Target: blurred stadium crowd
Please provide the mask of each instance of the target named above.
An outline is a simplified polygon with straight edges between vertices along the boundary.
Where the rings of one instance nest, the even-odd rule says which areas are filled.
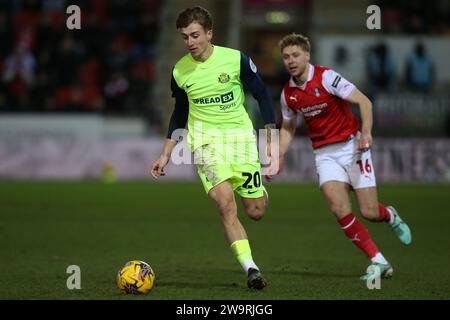
[[[1,0],[0,5],[0,110],[11,112],[27,111],[40,112],[99,112],[108,114],[139,115],[145,110],[151,109],[151,85],[154,79],[155,47],[158,30],[158,14],[160,1],[154,0],[125,1],[117,0],[90,0],[80,1],[50,0],[35,0],[11,1]],[[71,31],[66,28],[66,7],[74,3],[81,7],[81,19],[83,23],[81,30]]]
[[[448,0],[414,0],[410,1],[406,0],[379,0],[373,2],[383,9],[383,33],[390,33],[419,34],[439,34],[450,33],[450,10]]]
[[[407,90],[423,92],[431,92],[435,83],[435,62],[429,54],[425,44],[418,41],[412,51],[405,57],[406,61],[404,70],[399,70],[392,58],[389,46],[382,42],[372,47],[369,53],[367,61],[367,72],[369,83],[372,92],[391,91],[400,85]],[[388,35],[390,34],[415,35],[425,36],[430,35],[441,35],[450,34],[450,6],[448,1],[425,1],[421,0],[409,1],[398,0],[390,1],[383,0],[375,2],[383,9],[383,34]]]
[[[94,113],[125,116],[144,116],[156,125],[166,127],[160,116],[161,110],[154,106],[153,93],[156,76],[158,37],[161,30],[160,19],[163,2],[159,0],[138,0],[134,1],[118,0],[18,0],[12,1],[0,0],[0,112],[32,112],[36,113],[57,112]],[[428,53],[428,49],[424,43],[418,42],[402,64],[402,68],[392,59],[389,45],[381,41],[369,48],[366,58],[366,81],[362,86],[371,98],[379,93],[406,90],[427,94],[436,89],[436,63]],[[431,35],[450,35],[450,6],[447,0],[426,1],[422,0],[379,0],[373,2],[383,9],[383,35],[420,35],[425,38]],[[274,47],[275,39],[280,39],[277,33],[270,42],[255,36],[256,45],[252,47],[247,45],[253,39],[244,39],[242,47],[258,64],[272,92],[274,101],[278,101],[279,87],[286,81],[286,74],[280,64],[279,56],[268,52],[267,47]],[[66,9],[71,3],[81,7],[82,30],[71,31],[66,28]],[[312,13],[314,0],[283,0],[288,4]],[[266,0],[262,1],[242,0],[244,6],[255,8],[279,4],[284,1]],[[335,53],[337,65],[349,57],[344,43]],[[300,32],[308,32],[318,28],[310,20]],[[258,55],[270,56],[266,65]],[[252,33],[257,35],[263,32],[269,37],[266,28]],[[278,64],[272,74],[269,68]]]

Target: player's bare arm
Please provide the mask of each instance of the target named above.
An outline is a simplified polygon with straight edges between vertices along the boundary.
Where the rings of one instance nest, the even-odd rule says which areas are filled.
[[[359,144],[359,150],[366,150],[371,148],[373,143],[372,135],[371,133],[373,121],[372,110],[372,104],[370,100],[359,90],[355,88],[346,100],[350,102],[359,106],[362,124],[361,125],[361,138]]]
[[[271,148],[272,139],[275,135],[276,125],[274,124],[266,124],[264,127],[266,131],[266,155],[267,159],[271,159],[271,162],[270,165],[277,165],[277,163],[278,159],[272,159],[271,158],[272,153]],[[272,181],[273,177],[272,175],[266,175],[265,177],[268,182]]]
[[[165,174],[164,169],[168,162],[170,158],[173,149],[177,143],[178,140],[172,139],[175,130],[185,127],[188,118],[188,114],[189,108],[187,96],[185,92],[180,88],[178,86],[172,74],[171,85],[172,95],[175,99],[175,106],[169,123],[169,127],[168,131],[161,155],[157,160],[153,162],[151,170],[151,174],[156,180],[160,176],[164,176]]]
[[[293,139],[295,135],[297,124],[297,117],[293,117],[289,119],[283,118],[283,120],[280,132],[280,139],[279,166],[279,173],[282,170],[284,162],[284,157],[290,146]]]
[[[157,160],[153,162],[151,170],[151,174],[153,178],[158,179],[159,176],[164,176],[165,174],[164,169],[168,162],[170,158],[172,151],[175,146],[177,142],[176,140],[168,139],[166,139],[163,149],[163,150],[160,156]]]
[[[283,167],[284,163],[284,157],[286,153],[289,149],[289,147],[295,135],[297,124],[297,117],[293,117],[291,118],[283,118],[282,126],[280,130],[279,145],[279,158],[277,163],[271,163],[273,166],[278,168],[278,173],[280,173]],[[266,180],[270,183],[273,179],[273,175],[266,175]]]

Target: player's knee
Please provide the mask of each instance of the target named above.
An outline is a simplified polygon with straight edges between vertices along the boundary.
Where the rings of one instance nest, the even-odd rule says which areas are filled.
[[[248,216],[253,220],[257,221],[262,219],[265,214],[265,210],[261,208],[254,208],[254,209],[248,212],[247,213]]]
[[[364,205],[360,207],[360,211],[362,216],[366,219],[372,221],[376,221],[378,218],[379,214],[378,205],[377,205],[367,204],[369,205]]]
[[[260,220],[264,217],[266,210],[266,204],[264,203],[254,203],[256,204],[252,204],[245,207],[245,211],[248,216],[252,219],[258,221],[256,220]]]

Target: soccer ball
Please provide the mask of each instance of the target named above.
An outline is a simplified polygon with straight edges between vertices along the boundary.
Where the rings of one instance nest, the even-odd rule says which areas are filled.
[[[155,274],[150,265],[145,262],[138,260],[128,261],[117,273],[116,281],[118,288],[123,292],[129,294],[148,294],[152,289],[154,285],[155,279]]]

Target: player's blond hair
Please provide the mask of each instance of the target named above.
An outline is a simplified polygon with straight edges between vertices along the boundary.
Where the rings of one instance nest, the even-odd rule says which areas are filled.
[[[309,40],[307,37],[301,34],[293,33],[292,33],[285,36],[279,41],[279,45],[281,52],[287,47],[290,46],[297,46],[301,47],[304,51],[310,53],[311,47]]]

